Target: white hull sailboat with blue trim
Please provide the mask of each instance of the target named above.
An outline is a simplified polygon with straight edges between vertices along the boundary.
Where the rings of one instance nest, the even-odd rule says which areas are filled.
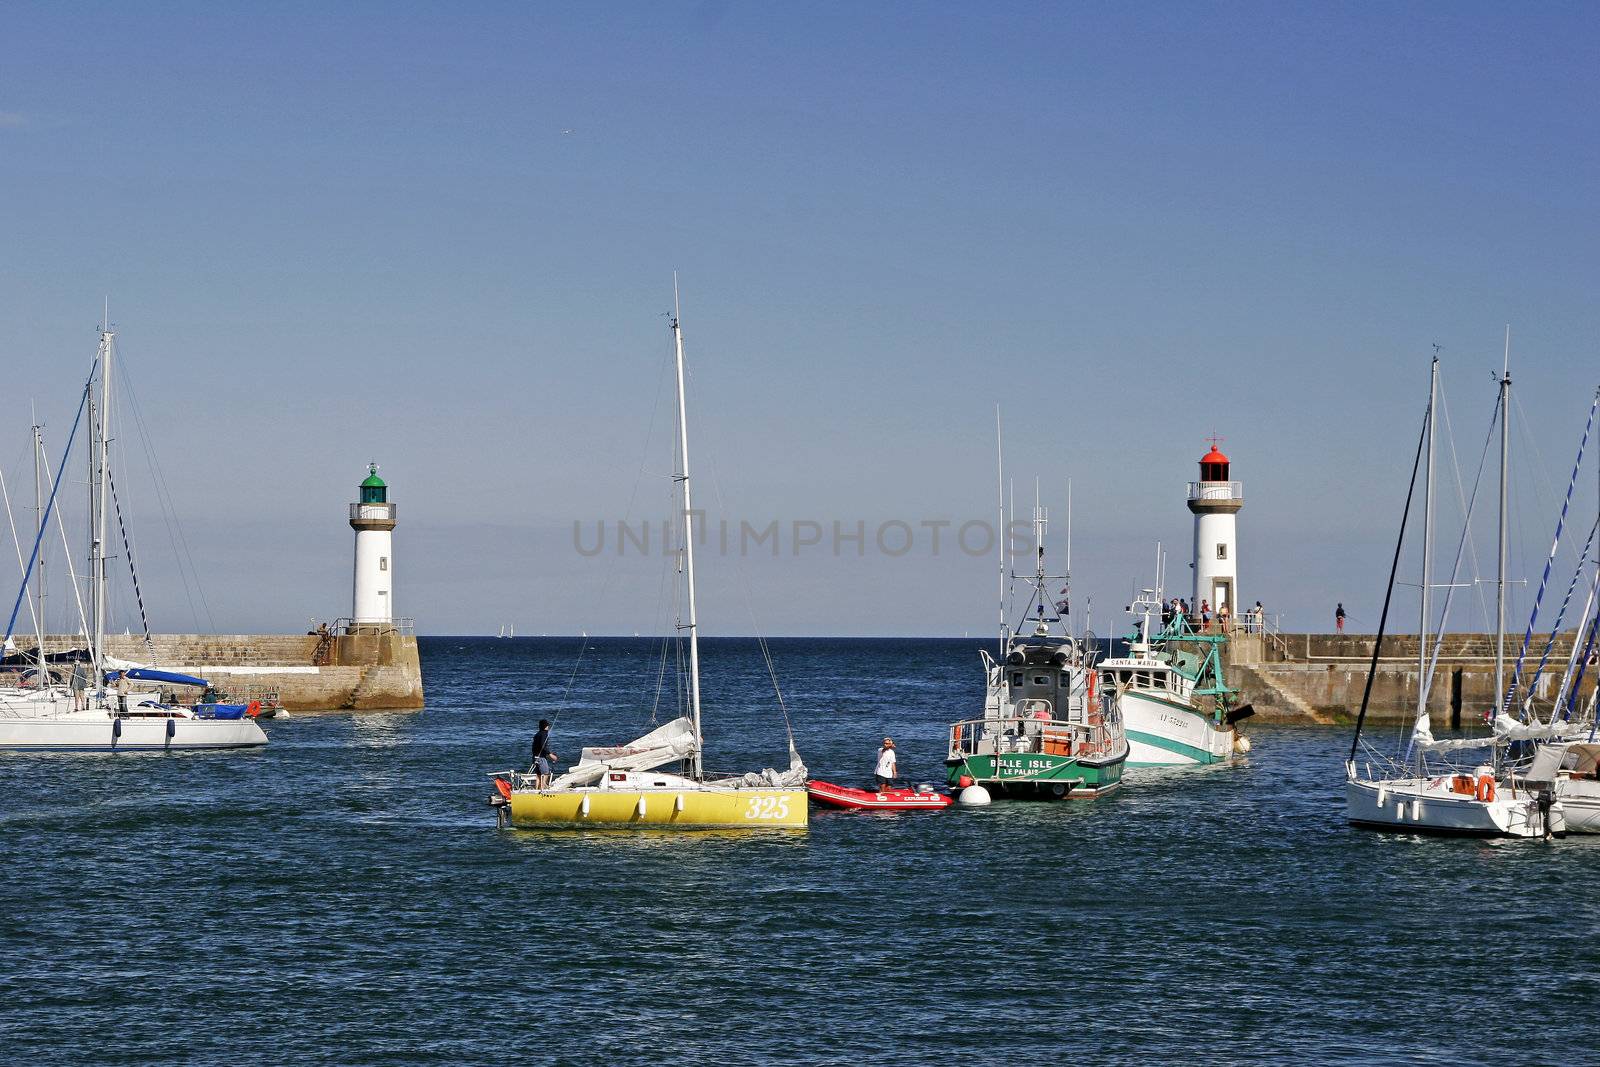
[[[1427,701],[1452,600],[1478,490],[1475,484],[1466,507],[1455,566],[1437,622],[1432,615],[1434,510],[1433,481],[1439,364],[1436,356],[1431,367],[1429,402],[1418,443],[1366,685],[1347,762],[1346,809],[1351,825],[1389,831],[1542,838],[1567,832],[1566,813],[1557,787],[1564,751],[1559,744],[1570,728],[1565,722],[1519,721],[1508,713],[1521,679],[1522,655],[1508,689],[1504,683],[1506,539],[1510,375],[1509,361],[1502,377],[1496,417],[1501,437],[1499,538],[1496,639],[1496,689],[1503,695],[1488,736],[1434,737]],[[1385,632],[1414,491],[1425,455],[1417,714],[1402,753],[1390,757],[1364,741],[1362,733]],[[1575,480],[1595,417],[1593,404],[1573,474]],[[1528,626],[1531,635],[1549,575],[1548,563]],[[1560,542],[1566,514],[1565,504],[1551,550],[1552,560]],[[1463,755],[1478,751],[1470,763],[1460,762]]]
[[[110,478],[108,450],[114,332],[104,326],[94,370],[84,388],[77,419],[49,491],[49,505],[39,509],[38,523],[21,585],[6,628],[5,649],[15,648],[12,632],[42,556],[42,542],[52,516],[60,527],[55,501],[77,429],[87,410],[92,442],[88,618],[82,620],[87,641],[87,661],[53,662],[46,653],[42,614],[35,608],[36,646],[23,684],[0,688],[0,751],[119,752],[249,748],[266,744],[268,738],[243,705],[182,705],[163,699],[163,688],[207,687],[206,680],[113,660],[104,654],[107,613],[107,512],[115,490]],[[110,673],[123,672],[129,683],[119,693],[110,685]]]

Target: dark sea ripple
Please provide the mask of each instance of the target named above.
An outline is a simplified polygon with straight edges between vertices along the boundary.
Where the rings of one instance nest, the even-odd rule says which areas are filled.
[[[1493,843],[1386,836],[1346,828],[1341,800],[1344,732],[1254,727],[1255,750],[1244,766],[1132,775],[1121,793],[1089,803],[1022,804],[898,817],[814,812],[809,834],[562,834],[495,830],[486,772],[524,763],[534,721],[562,707],[578,639],[434,639],[422,642],[429,706],[423,713],[303,716],[268,724],[272,745],[255,755],[0,756],[0,1061],[19,1063],[878,1063],[1431,1063],[1498,1055],[1517,1063],[1594,1062],[1600,970],[1600,839]],[[946,724],[975,711],[982,697],[977,641],[775,640],[772,644],[801,749],[816,775],[856,783],[868,776],[877,740],[890,732],[916,778],[939,781]],[[554,732],[558,752],[634,736],[651,715],[660,646],[645,640],[593,639]],[[758,652],[750,641],[705,642],[706,716],[713,769],[783,764],[785,739]]]

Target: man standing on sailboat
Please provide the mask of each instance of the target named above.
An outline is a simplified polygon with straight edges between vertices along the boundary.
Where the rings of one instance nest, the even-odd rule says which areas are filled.
[[[88,705],[87,691],[88,687],[88,673],[82,661],[76,661],[73,667],[70,678],[70,688],[74,698],[74,711],[83,711],[87,709]]]
[[[548,788],[553,769],[552,764],[559,757],[549,748],[550,720],[541,719],[538,730],[532,742],[532,767],[537,777],[536,788],[542,790]]]

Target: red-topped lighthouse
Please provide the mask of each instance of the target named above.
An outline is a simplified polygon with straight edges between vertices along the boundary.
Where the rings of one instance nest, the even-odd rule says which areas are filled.
[[[1188,507],[1195,516],[1193,569],[1194,587],[1191,609],[1198,612],[1203,601],[1215,615],[1225,605],[1231,615],[1238,613],[1236,515],[1243,505],[1241,482],[1230,480],[1230,460],[1218,449],[1222,439],[1214,436],[1208,440],[1212,448],[1200,459],[1200,480],[1188,484]]]

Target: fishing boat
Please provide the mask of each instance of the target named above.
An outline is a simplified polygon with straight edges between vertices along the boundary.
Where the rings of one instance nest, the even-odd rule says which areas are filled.
[[[107,621],[108,514],[117,504],[109,457],[115,335],[107,322],[102,328],[99,346],[59,467],[48,485],[48,500],[38,509],[35,535],[16,600],[6,627],[5,646],[10,649],[20,609],[42,559],[42,543],[52,515],[60,522],[55,506],[73,441],[87,412],[91,438],[89,589],[89,618],[83,621],[87,642],[86,684],[80,698],[58,677],[62,667],[46,656],[42,611],[35,611],[36,639],[34,685],[0,688],[0,750],[26,751],[113,752],[251,748],[267,744],[267,736],[247,711],[183,705],[164,699],[161,685],[207,687],[206,680],[113,659],[104,652]],[[111,685],[112,676],[119,671],[131,682],[157,683],[157,688],[115,692]],[[40,449],[35,427],[36,456]]]
[[[1239,703],[1239,692],[1226,685],[1222,653],[1227,638],[1221,633],[1194,632],[1183,614],[1164,610],[1159,579],[1155,589],[1143,589],[1128,610],[1136,619],[1135,629],[1128,637],[1128,655],[1100,661],[1101,690],[1116,703],[1129,744],[1127,767],[1196,766],[1224,762],[1249,751],[1249,740],[1238,731],[1238,723],[1254,714],[1253,706]]]
[[[853,788],[819,780],[807,782],[807,792],[811,800],[823,806],[851,810],[890,811],[941,811],[955,802],[953,795],[937,791],[930,786],[897,788],[882,790],[868,790]]]
[[[505,820],[517,828],[694,829],[803,829],[808,825],[807,773],[789,732],[789,769],[735,774],[708,774],[704,769],[694,553],[695,530],[690,485],[683,339],[676,307],[670,325],[674,343],[678,414],[674,480],[678,484],[682,513],[680,556],[685,585],[687,616],[677,623],[678,634],[687,633],[688,661],[686,683],[689,712],[620,747],[585,747],[576,765],[541,789],[534,773],[506,772],[495,775],[497,794],[490,799]],[[774,673],[774,689],[783,708]]]
[[[1496,652],[1496,691],[1507,695],[1492,715],[1492,734],[1438,739],[1432,733],[1427,703],[1442,641],[1435,639],[1431,606],[1434,521],[1433,481],[1439,362],[1436,356],[1431,366],[1429,400],[1417,448],[1370,667],[1346,769],[1346,817],[1352,825],[1390,831],[1542,838],[1566,832],[1565,811],[1556,794],[1556,780],[1562,752],[1538,749],[1536,740],[1553,736],[1544,724],[1519,722],[1506,712],[1517,682],[1504,689],[1504,603],[1506,560],[1506,511],[1509,439],[1509,361],[1501,379],[1496,415],[1501,435],[1500,508]],[[1417,712],[1402,754],[1388,757],[1369,746],[1361,764],[1364,725],[1381,650],[1416,483],[1424,454],[1428,457],[1424,477],[1423,533]],[[1466,509],[1455,561],[1458,573],[1477,491],[1476,486]],[[1437,627],[1442,638],[1458,574],[1452,574]],[[1559,545],[1566,512],[1564,508],[1551,552]],[[1544,590],[1543,581],[1532,612],[1536,619]],[[1595,412],[1593,405],[1583,439],[1587,443]],[[1458,762],[1463,754],[1477,753],[1469,763]],[[1531,754],[1531,758],[1511,755],[1512,748]]]
[[[1070,546],[1065,574],[1047,573],[1044,544],[1048,516],[1036,488],[1034,514],[1034,572],[1028,576],[1015,574],[1004,543],[1001,547],[1001,626],[999,659],[980,649],[987,691],[981,717],[957,722],[950,726],[946,764],[948,785],[959,790],[976,785],[1005,796],[1047,799],[1096,797],[1119,787],[1129,750],[1117,706],[1097,690],[1096,651],[1091,640],[1070,633]],[[1010,625],[1018,580],[1029,590],[1016,629]],[[1056,595],[1049,592],[1058,582],[1064,583]]]

